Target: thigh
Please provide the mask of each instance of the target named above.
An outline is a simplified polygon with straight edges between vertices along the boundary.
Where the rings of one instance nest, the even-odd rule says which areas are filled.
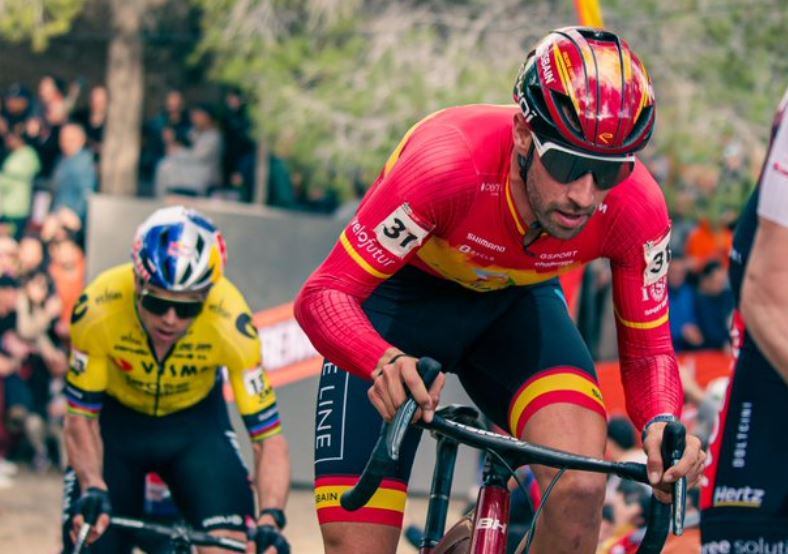
[[[788,541],[788,480],[785,476],[785,469],[788,465],[788,443],[781,422],[788,420],[788,389],[782,379],[747,336],[735,369],[728,395],[710,444],[704,485],[701,498],[703,540],[712,542],[724,539],[758,542],[759,538],[769,541]]]
[[[323,366],[317,397],[315,433],[315,498],[320,525],[341,522],[373,523],[397,528],[401,527],[406,498],[407,485],[420,435],[416,429],[409,429],[401,450],[399,463],[395,471],[384,479],[380,489],[366,506],[354,512],[345,511],[339,504],[340,495],[356,483],[375,445],[383,420],[367,398],[368,381],[352,375],[326,361]]]
[[[158,468],[160,475],[170,488],[175,504],[192,527],[205,530],[223,529],[245,531],[249,518],[254,518],[254,497],[248,469],[242,460],[238,446],[238,440],[231,426],[225,403],[209,403],[199,414],[195,413],[190,425],[199,432],[190,434],[188,442],[164,464]],[[172,434],[177,433],[178,429],[171,429]]]
[[[498,425],[517,437],[522,437],[528,421],[538,412],[547,406],[569,404],[600,415],[597,419],[603,422],[606,413],[597,382],[594,363],[586,346],[570,316],[560,288],[556,282],[550,282],[527,290],[494,322],[474,345],[458,373],[465,389],[480,409]]]

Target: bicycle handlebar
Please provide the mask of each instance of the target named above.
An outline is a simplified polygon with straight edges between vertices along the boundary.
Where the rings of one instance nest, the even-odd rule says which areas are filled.
[[[432,431],[477,449],[493,451],[511,461],[513,466],[532,464],[618,475],[623,478],[649,484],[645,465],[631,462],[611,462],[536,445],[447,419],[436,413],[430,423],[420,421],[414,424],[423,429]],[[340,497],[340,506],[349,511],[355,511],[367,504],[377,490],[384,477],[394,472],[399,454],[399,448],[417,407],[415,401],[411,397],[401,406],[392,422],[383,424],[377,443],[357,484]],[[675,483],[673,504],[665,504],[657,500],[653,494],[647,521],[647,528],[637,554],[660,553],[669,532],[672,516],[674,528],[679,535],[682,530],[686,490],[686,479],[682,478]],[[682,457],[685,445],[685,430],[682,424],[673,421],[667,425],[663,435],[662,454],[665,471]],[[431,358],[421,358],[417,365],[422,376],[429,372],[425,384],[429,387],[440,370],[440,364]]]
[[[381,428],[380,435],[366,466],[358,482],[354,488],[347,491],[341,496],[340,503],[343,508],[350,511],[356,511],[365,505],[376,492],[385,476],[393,473],[399,458],[399,450],[408,428],[418,406],[413,398],[409,396],[408,400],[400,407],[391,423],[384,423]],[[429,388],[440,372],[441,366],[437,361],[429,358],[422,358],[416,363],[425,385]]]
[[[111,517],[111,526],[134,530],[138,530],[168,538],[172,540],[179,540],[188,541],[188,544],[196,546],[207,546],[220,547],[237,552],[246,552],[246,542],[224,537],[212,535],[206,532],[191,529],[182,525],[169,526],[132,518],[120,517]]]

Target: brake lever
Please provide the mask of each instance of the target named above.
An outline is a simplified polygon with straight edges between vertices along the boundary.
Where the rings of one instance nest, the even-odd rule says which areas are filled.
[[[665,427],[661,446],[661,452],[663,460],[663,464],[669,468],[677,464],[683,455],[686,445],[686,431],[683,425],[678,422],[671,422]],[[683,535],[684,529],[686,503],[687,481],[686,477],[681,477],[673,484],[672,517],[673,533],[678,536]]]
[[[386,444],[389,457],[393,460],[398,460],[400,451],[400,447],[403,441],[403,436],[407,431],[410,423],[418,407],[415,401],[409,395],[408,399],[396,413],[391,423],[387,426],[386,435]],[[429,389],[441,370],[441,364],[432,358],[424,357],[418,360],[417,365],[418,371],[427,389]]]

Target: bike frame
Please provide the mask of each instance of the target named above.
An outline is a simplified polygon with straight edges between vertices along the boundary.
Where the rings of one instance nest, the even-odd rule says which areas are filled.
[[[509,470],[494,458],[488,455],[486,459],[482,485],[478,494],[473,526],[470,554],[505,554],[507,546],[507,531],[509,523],[510,503],[511,494],[507,486]],[[437,453],[423,539],[419,549],[419,554],[432,554],[436,546],[444,535],[458,444],[454,439],[438,435],[437,444]]]

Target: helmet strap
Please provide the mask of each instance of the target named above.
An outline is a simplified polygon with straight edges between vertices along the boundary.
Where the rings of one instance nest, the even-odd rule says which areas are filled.
[[[535,147],[532,141],[527,156],[524,157],[518,153],[517,156],[520,176],[527,191],[528,183],[527,176],[533,161]],[[541,224],[536,217],[530,225],[523,238],[523,246],[527,254],[533,254],[527,249],[541,236],[543,228]]]

